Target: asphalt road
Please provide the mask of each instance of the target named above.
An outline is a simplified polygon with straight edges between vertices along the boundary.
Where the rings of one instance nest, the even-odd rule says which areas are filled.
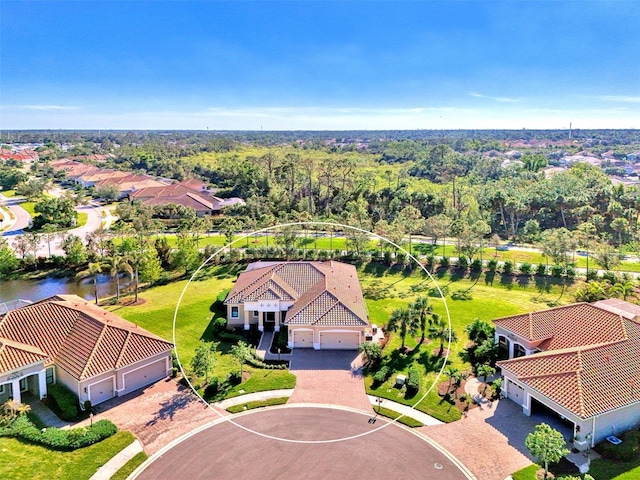
[[[264,435],[253,434],[227,422],[219,423],[191,436],[158,457],[136,478],[143,480],[219,479],[248,480],[290,479],[303,480],[415,478],[446,480],[464,480],[469,479],[450,459],[420,436],[393,424],[360,437],[330,443],[299,443],[295,441],[317,441],[337,439],[369,432],[387,423],[380,417],[375,424],[369,423],[370,416],[338,409],[313,407],[287,407],[283,408],[256,411],[232,418],[240,424]],[[267,438],[263,435],[276,436],[290,441]]]

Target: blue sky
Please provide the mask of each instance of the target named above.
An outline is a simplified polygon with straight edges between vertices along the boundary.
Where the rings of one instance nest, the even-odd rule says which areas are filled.
[[[0,1],[0,128],[103,129],[248,129],[281,130],[330,129],[568,128],[570,121],[575,128],[640,128],[640,3],[636,1],[395,1],[391,2],[347,1],[108,1]]]

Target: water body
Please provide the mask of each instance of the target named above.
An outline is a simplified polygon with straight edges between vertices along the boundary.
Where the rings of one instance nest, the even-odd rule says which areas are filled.
[[[29,300],[33,302],[58,294],[74,294],[88,300],[94,299],[94,289],[92,279],[88,278],[78,282],[72,277],[65,277],[59,278],[48,277],[36,280],[0,280],[0,303],[20,299]],[[98,297],[114,296],[116,293],[116,282],[107,274],[100,274],[98,277]],[[120,278],[120,288],[122,293],[128,286],[128,278]]]

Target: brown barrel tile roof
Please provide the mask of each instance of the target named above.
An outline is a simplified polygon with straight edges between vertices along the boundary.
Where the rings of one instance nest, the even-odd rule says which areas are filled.
[[[270,300],[276,298],[283,301],[294,301],[293,305],[287,313],[285,323],[298,325],[303,324],[309,325],[346,326],[368,325],[366,307],[355,267],[340,262],[331,261],[327,262],[283,262],[251,265],[239,277],[224,304],[239,304],[247,301]]]
[[[532,355],[498,362],[498,366],[514,375],[520,381],[582,418],[589,418],[621,407],[640,402],[640,321],[636,318],[624,318],[620,314],[606,311],[594,305],[577,304],[563,311],[574,313],[560,316],[553,314],[555,329],[552,333],[552,340],[557,332],[574,331],[571,341],[556,342],[545,341],[548,350]],[[564,349],[553,349],[554,345],[573,344]],[[499,325],[505,324],[501,318]],[[593,331],[583,331],[586,327]],[[579,341],[585,342],[580,346]]]
[[[166,352],[172,348],[172,344],[141,328],[74,295],[58,295],[50,298],[9,312],[0,318],[0,336],[18,342],[38,348],[52,359],[54,363],[77,379],[82,380],[137,362],[154,355]]]
[[[6,372],[22,368],[37,362],[48,359],[48,355],[44,352],[36,347],[24,344],[0,337],[0,372]]]

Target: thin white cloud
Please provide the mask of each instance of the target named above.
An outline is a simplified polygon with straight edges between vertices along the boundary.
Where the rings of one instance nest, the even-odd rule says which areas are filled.
[[[469,96],[475,97],[476,98],[480,98],[492,100],[497,102],[506,103],[517,103],[521,100],[515,98],[505,97],[495,97],[486,95],[476,92],[469,92]]]
[[[68,111],[77,110],[81,107],[76,106],[58,105],[43,105],[33,104],[31,105],[20,105],[19,108],[30,110],[49,111]]]
[[[603,101],[613,102],[626,103],[640,103],[640,96],[635,96],[613,95],[602,95],[594,98]]]

